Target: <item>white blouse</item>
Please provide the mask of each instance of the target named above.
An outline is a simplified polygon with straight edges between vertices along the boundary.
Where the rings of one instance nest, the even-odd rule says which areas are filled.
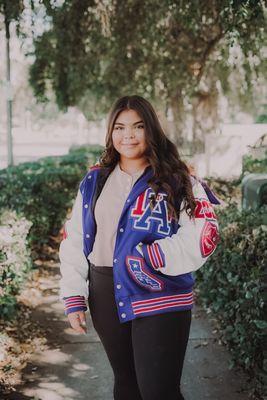
[[[96,266],[106,266],[113,267],[113,255],[119,219],[126,200],[136,180],[141,176],[145,169],[144,168],[131,175],[121,170],[119,163],[118,163],[107,179],[103,188],[96,202],[95,209],[95,217],[97,228],[94,245],[89,257],[90,262]]]

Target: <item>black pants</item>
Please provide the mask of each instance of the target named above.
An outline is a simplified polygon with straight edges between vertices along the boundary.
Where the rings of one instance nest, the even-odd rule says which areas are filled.
[[[180,391],[180,382],[186,349],[188,341],[191,322],[191,310],[178,311],[139,318],[123,323],[119,322],[114,294],[112,267],[95,266],[91,264],[89,278],[90,282],[89,289],[89,307],[94,328],[98,334],[103,345],[114,373],[114,400],[185,400]]]

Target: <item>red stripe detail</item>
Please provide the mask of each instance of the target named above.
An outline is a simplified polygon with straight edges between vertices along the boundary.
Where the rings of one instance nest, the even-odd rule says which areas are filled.
[[[157,268],[157,264],[155,260],[154,261],[154,256],[152,252],[152,250],[149,244],[147,247],[148,253],[150,260],[150,261],[152,265],[155,269]]]
[[[70,304],[74,304],[81,303],[85,304],[85,300],[83,299],[72,299],[74,300],[65,301],[65,305],[68,306]]]
[[[75,302],[73,303],[72,303],[65,305],[65,309],[66,308],[77,306],[85,306],[87,305],[83,302]]]
[[[181,306],[193,304],[193,303],[192,299],[191,301],[183,302],[171,303],[167,303],[163,305],[159,306],[155,306],[148,308],[141,308],[137,310],[134,310],[134,313],[135,315],[143,312],[149,312],[151,311],[163,309],[177,307],[177,306]]]
[[[67,299],[66,298],[65,303],[67,303],[75,301],[85,301],[83,297],[78,298],[77,296],[77,298],[73,298]]]
[[[163,260],[160,253],[159,248],[157,243],[154,244],[154,249],[156,256],[158,260],[158,263],[159,267],[163,267]]]
[[[85,304],[85,301],[79,300],[81,301],[75,300],[77,301],[73,301],[71,302],[65,303],[65,306],[67,306],[71,304],[74,304],[81,303]]]
[[[154,242],[151,246],[152,253],[154,258],[156,261],[156,267],[157,269],[160,265],[160,262],[157,255],[156,250]]]
[[[137,306],[133,306],[134,311],[135,310],[137,310],[141,307],[147,308],[156,306],[160,306],[166,304],[178,304],[176,303],[184,301],[187,302],[193,300],[193,296],[191,296],[187,298],[183,298],[166,301],[166,300],[155,302],[157,303],[149,304],[144,304]]]
[[[75,302],[85,302],[85,300],[83,299],[71,299],[73,300],[65,301],[65,304],[67,304]]]
[[[177,295],[166,296],[154,298],[154,299],[143,300],[132,302],[132,306],[146,304],[157,303],[157,302],[165,299],[167,302],[167,300],[176,299],[180,299],[189,297],[193,294],[192,290],[191,292]]]
[[[152,303],[148,304],[134,305],[133,304],[133,309],[137,309],[141,307],[144,307],[155,306],[167,303],[170,304],[175,302],[188,301],[192,299],[193,299],[193,294],[192,296],[184,297],[178,299],[160,300],[151,304]]]
[[[79,299],[79,300],[84,298],[82,297],[84,296],[72,296],[68,298],[63,299],[66,301],[69,301]]]

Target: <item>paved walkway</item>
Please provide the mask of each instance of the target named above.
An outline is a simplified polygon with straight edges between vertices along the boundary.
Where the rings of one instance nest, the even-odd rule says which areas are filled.
[[[26,400],[30,399],[41,400],[112,400],[113,374],[102,345],[92,325],[89,315],[87,313],[88,327],[88,335],[77,335],[68,327],[61,303],[59,303],[57,294],[58,288],[58,266],[54,267],[50,264],[54,276],[45,282],[46,288],[43,302],[34,313],[37,320],[48,328],[48,337],[49,349],[33,355],[31,362],[24,371],[24,377],[26,384],[18,389],[17,393],[13,395],[12,400]],[[218,338],[205,313],[201,308],[195,305],[193,309],[191,329],[185,360],[181,384],[182,391],[186,400],[248,400],[248,394],[246,390],[246,378],[240,370],[228,370],[229,354],[225,347],[218,343]]]

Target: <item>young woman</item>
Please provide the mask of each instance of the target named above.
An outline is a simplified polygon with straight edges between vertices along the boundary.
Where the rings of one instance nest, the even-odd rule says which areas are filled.
[[[124,96],[115,102],[109,114],[106,147],[97,165],[92,167],[81,182],[73,208],[71,218],[66,222],[64,237],[60,245],[61,277],[61,298],[65,300],[66,313],[72,328],[81,333],[86,333],[85,311],[87,298],[93,324],[105,349],[114,373],[114,400],[175,400],[184,399],[180,391],[180,381],[190,329],[194,279],[191,273],[200,268],[214,251],[218,241],[218,223],[212,204],[220,204],[208,186],[191,175],[187,166],[181,159],[175,146],[164,134],[154,109],[148,101],[139,96]]]

